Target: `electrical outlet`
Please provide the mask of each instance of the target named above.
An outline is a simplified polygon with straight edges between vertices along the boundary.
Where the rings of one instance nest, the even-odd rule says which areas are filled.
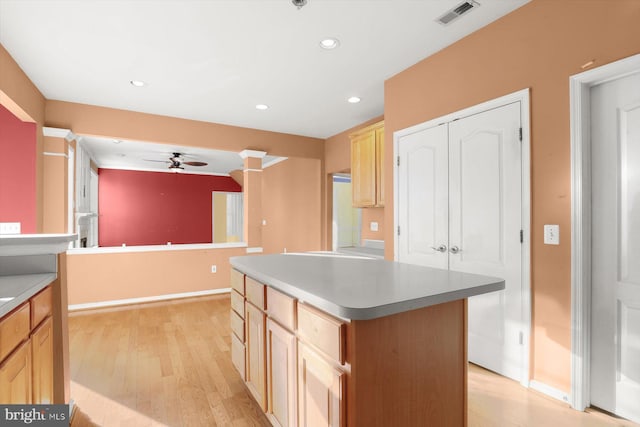
[[[553,245],[559,245],[559,225],[544,225],[544,244]]]
[[[378,223],[379,222],[370,222],[370,231],[374,231],[375,232],[379,230]]]
[[[217,271],[217,267],[216,265],[212,265],[211,268],[211,273],[216,273]]]
[[[2,222],[4,223],[0,223],[0,235],[16,234],[20,234],[21,232],[21,223],[19,222]]]

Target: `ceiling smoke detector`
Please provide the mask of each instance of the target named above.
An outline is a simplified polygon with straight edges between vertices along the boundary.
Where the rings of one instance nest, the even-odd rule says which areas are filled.
[[[292,4],[295,6],[299,9],[306,5],[308,0],[291,0]]]

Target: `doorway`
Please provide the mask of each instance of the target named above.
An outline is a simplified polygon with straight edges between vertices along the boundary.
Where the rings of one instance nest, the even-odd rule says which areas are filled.
[[[581,410],[593,405],[640,423],[640,410],[637,404],[640,399],[640,272],[637,261],[640,257],[640,225],[637,220],[640,215],[640,119],[640,54],[578,75],[571,78],[572,192],[573,205],[572,236],[572,407]]]
[[[396,261],[505,278],[505,291],[469,298],[469,360],[528,386],[529,335],[530,331],[529,240],[529,188],[528,89],[483,104],[394,133],[395,153],[398,157],[395,168]]]

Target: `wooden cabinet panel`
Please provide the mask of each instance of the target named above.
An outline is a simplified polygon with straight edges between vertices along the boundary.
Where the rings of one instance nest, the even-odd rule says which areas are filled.
[[[345,333],[346,327],[345,323],[305,304],[298,304],[298,334],[300,338],[314,346],[330,358],[342,364],[345,362]]]
[[[245,318],[245,314],[244,297],[234,290],[232,290],[231,293],[231,306],[234,312],[235,311],[241,318]]]
[[[266,411],[266,359],[265,336],[265,328],[266,316],[262,311],[247,301],[245,314],[246,340],[246,384],[249,390],[263,410]]]
[[[331,366],[320,356],[303,343],[299,343],[298,368],[298,399],[299,425],[307,427],[339,427],[345,425],[345,407],[344,392],[345,374]]]
[[[237,291],[241,295],[245,295],[245,278],[244,274],[234,269],[231,269],[231,275],[230,280],[231,284],[231,288]]]
[[[297,427],[297,373],[296,338],[294,334],[279,325],[271,319],[267,319],[267,395],[268,407],[267,414],[273,425],[279,427]]]
[[[362,129],[350,135],[351,143],[351,165],[352,199],[353,207],[383,207],[384,203],[384,122],[379,122]]]
[[[267,314],[272,318],[276,320],[287,329],[291,330],[295,330],[295,299],[288,296],[270,287],[267,287]]]
[[[245,380],[246,378],[246,364],[245,359],[246,355],[245,350],[245,346],[234,333],[231,336],[231,354],[232,362],[240,374],[242,379]]]
[[[33,404],[49,404],[53,403],[53,341],[52,318],[48,317],[31,335],[32,362],[33,399]]]
[[[239,339],[241,342],[245,342],[245,334],[244,319],[239,316],[233,309],[230,313],[230,323],[232,331]]]
[[[376,163],[375,154],[375,133],[366,133],[352,138],[351,143],[351,158],[352,166],[351,170],[352,188],[352,198],[353,206],[360,207],[375,206],[375,193],[376,189],[375,182],[375,167]]]
[[[30,330],[30,307],[29,303],[21,305],[17,310],[5,317],[0,322],[0,362],[15,349],[18,344],[28,338]]]
[[[0,365],[0,401],[3,404],[28,404],[32,403],[32,386],[31,363],[31,349],[30,342],[26,341],[10,356]]]
[[[31,299],[31,329],[35,328],[47,317],[52,315],[52,287],[48,286],[43,290]]]
[[[247,301],[248,301],[258,308],[262,310],[266,309],[265,302],[265,285],[262,284],[254,280],[247,276],[245,282],[246,297]]]
[[[376,129],[376,200],[376,206],[383,207],[385,203],[384,176],[384,171],[385,135],[384,127]]]

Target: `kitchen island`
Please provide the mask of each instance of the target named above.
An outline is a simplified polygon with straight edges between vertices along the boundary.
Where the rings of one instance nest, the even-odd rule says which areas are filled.
[[[467,297],[504,289],[504,281],[500,279],[374,259],[326,254],[283,254],[231,258],[232,272],[231,319],[232,331],[232,361],[242,376],[249,390],[274,425],[281,426],[466,426],[467,422]]]

